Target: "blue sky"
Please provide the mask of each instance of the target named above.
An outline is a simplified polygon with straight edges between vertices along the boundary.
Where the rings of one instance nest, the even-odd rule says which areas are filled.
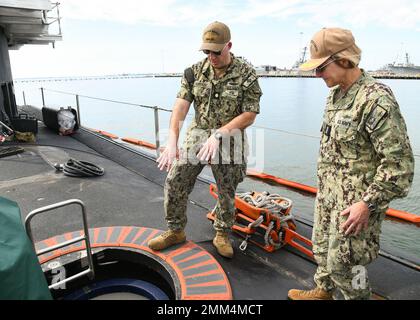
[[[61,8],[63,41],[57,42],[55,50],[50,46],[25,46],[17,51],[10,52],[14,78],[75,75],[95,75],[125,73],[168,72],[179,72],[205,56],[199,51],[202,31],[206,25],[216,20],[224,22],[231,28],[233,46],[232,52],[246,58],[255,65],[269,64],[281,67],[291,67],[299,56],[301,48],[309,42],[313,34],[323,27],[339,27],[351,29],[362,52],[361,68],[374,70],[401,57],[407,51],[415,64],[420,65],[420,0],[355,0],[351,1],[265,0],[214,0],[207,2],[187,0],[122,0],[116,1],[94,0],[61,0]]]

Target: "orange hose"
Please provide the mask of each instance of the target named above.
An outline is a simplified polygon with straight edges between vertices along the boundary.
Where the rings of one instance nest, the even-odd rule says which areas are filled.
[[[100,133],[100,134],[110,138],[113,139],[118,139],[119,137],[111,133],[105,131],[94,129],[90,129],[93,130],[95,132]]]
[[[247,170],[247,174],[248,176],[252,176],[263,180],[267,180],[275,182],[281,185],[283,185],[296,189],[308,192],[309,193],[316,194],[317,192],[317,188],[309,186],[292,181],[273,176],[268,174],[264,173],[257,172],[253,170]]]
[[[414,223],[420,223],[420,216],[407,212],[389,208],[386,212],[387,215],[393,217],[403,220],[408,221]]]
[[[144,141],[132,138],[122,138],[121,140],[125,141],[125,142],[141,146],[151,149],[156,150],[156,146],[154,144]]]
[[[272,181],[285,186],[304,191],[316,195],[317,191],[317,188],[309,186],[292,181],[284,179],[278,177],[263,173],[252,170],[248,170],[246,175],[253,177],[258,178],[262,180],[267,180]],[[412,213],[407,212],[389,208],[386,212],[387,215],[396,218],[409,222],[414,223],[420,223],[420,216]]]

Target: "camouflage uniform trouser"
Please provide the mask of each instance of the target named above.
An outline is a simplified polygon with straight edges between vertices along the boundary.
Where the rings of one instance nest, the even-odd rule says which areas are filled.
[[[165,182],[164,195],[164,206],[168,228],[171,230],[180,230],[184,229],[187,223],[187,217],[186,213],[188,197],[193,189],[197,177],[204,168],[204,164],[189,164],[191,163],[180,164],[177,160],[170,170]],[[213,226],[216,231],[225,231],[230,230],[234,223],[235,207],[234,208],[235,192],[238,184],[242,181],[246,173],[246,165],[242,164],[230,165],[232,164],[212,164],[211,168],[217,185],[219,197],[215,211],[216,217],[215,222]]]
[[[316,201],[314,225],[312,238],[313,244],[313,253],[318,266],[314,279],[317,286],[327,291],[337,288],[341,291],[345,299],[369,299],[371,295],[371,289],[369,283],[365,266],[371,262],[378,256],[379,250],[379,239],[382,222],[385,210],[381,207],[378,211],[370,215],[368,229],[363,231],[356,236],[346,236],[339,229],[341,224],[347,220],[348,216],[340,217],[340,212],[347,208],[336,205],[334,209],[333,206],[326,205],[317,197]]]

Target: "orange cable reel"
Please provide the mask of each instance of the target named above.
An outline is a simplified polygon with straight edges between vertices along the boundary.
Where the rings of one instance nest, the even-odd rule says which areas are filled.
[[[235,195],[235,207],[236,211],[235,220],[235,224],[231,229],[241,236],[245,238],[240,246],[240,250],[245,251],[249,242],[254,244],[269,252],[273,252],[287,244],[291,245],[308,256],[312,257],[312,251],[306,247],[312,247],[311,241],[296,233],[296,225],[291,214],[292,201],[279,195],[266,192],[248,192]],[[213,183],[210,187],[210,194],[216,199],[218,199],[217,188]],[[208,213],[207,218],[213,221],[215,220],[215,210]]]

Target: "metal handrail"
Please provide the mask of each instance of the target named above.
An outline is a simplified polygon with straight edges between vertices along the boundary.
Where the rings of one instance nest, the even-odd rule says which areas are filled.
[[[132,103],[128,102],[121,101],[108,99],[101,98],[83,95],[63,91],[48,89],[44,88],[40,88],[41,90],[46,91],[52,92],[69,95],[77,96],[85,98],[90,99],[107,102],[122,104],[127,105],[140,107],[150,109],[163,111],[167,112],[172,113],[172,110],[159,107]]]
[[[76,104],[79,124],[79,128],[81,126],[80,119],[80,104],[79,97],[108,102],[140,107],[154,110],[155,124],[155,134],[157,150],[157,154],[159,157],[160,150],[159,127],[159,116],[158,111],[163,111],[167,112],[172,113],[172,110],[167,109],[155,106],[151,106],[138,104],[127,102],[120,101],[89,96],[83,95],[62,91],[43,88],[40,88],[42,93],[42,100],[44,108],[45,106],[45,100],[44,91],[46,91],[75,96],[76,98]],[[294,132],[262,126],[256,125],[252,125],[252,127],[277,132],[293,135],[316,139],[320,140],[320,136],[313,135]],[[420,154],[415,153],[414,156],[419,158]]]
[[[55,3],[53,3],[53,5],[51,8],[51,10],[45,10],[43,11],[42,20],[43,24],[48,25],[48,26],[53,24],[57,22],[58,24],[59,33],[54,36],[62,36],[61,21],[60,13],[59,8],[60,3],[58,2]],[[56,9],[56,17],[49,17],[48,14],[49,11],[54,11],[52,10]]]
[[[84,203],[81,200],[75,199],[65,201],[47,206],[31,211],[28,215],[25,220],[25,228],[29,238],[33,245],[36,255],[40,256],[45,254],[70,245],[81,241],[85,241],[87,254],[88,264],[89,268],[71,277],[50,285],[48,289],[53,289],[59,287],[64,284],[87,275],[91,279],[93,279],[95,274],[92,254],[89,235],[89,231],[87,221],[86,211]],[[39,214],[63,207],[68,206],[73,204],[77,204],[81,206],[82,212],[84,235],[68,241],[44,249],[37,252],[35,245],[31,226],[31,222],[34,217]]]

